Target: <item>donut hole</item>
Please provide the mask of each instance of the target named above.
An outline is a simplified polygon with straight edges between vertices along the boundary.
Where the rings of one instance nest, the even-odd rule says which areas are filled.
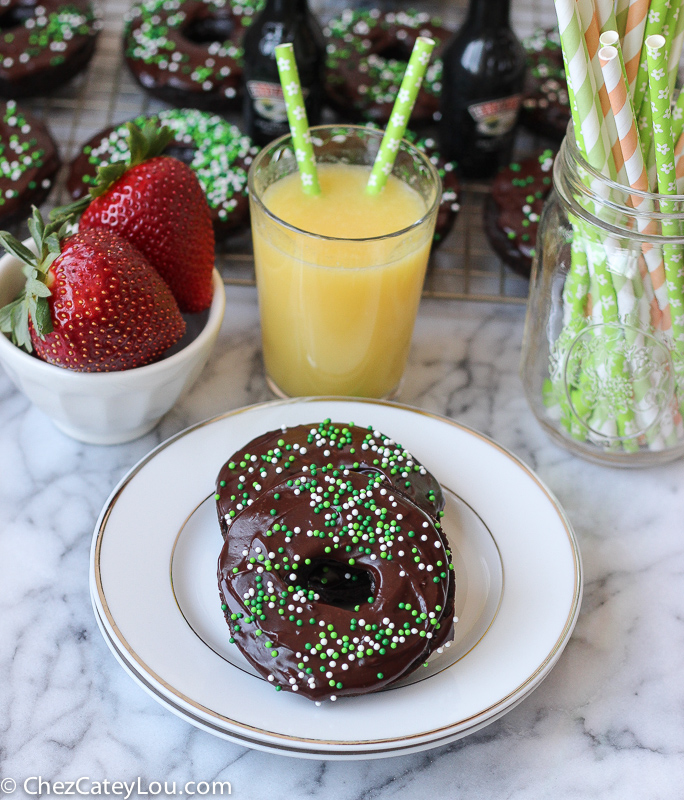
[[[411,55],[411,48],[400,41],[396,40],[379,49],[376,53],[376,55],[387,60],[392,60],[402,62],[408,62]]]
[[[213,16],[201,16],[193,19],[183,28],[183,36],[190,41],[196,44],[202,45],[217,42],[223,42],[229,39],[234,29],[233,21],[229,17]]]
[[[194,147],[185,146],[173,140],[172,140],[168,146],[164,149],[163,154],[167,156],[172,157],[184,163],[189,166],[191,166],[196,151]]]
[[[316,592],[324,603],[345,609],[352,610],[356,607],[373,601],[374,591],[374,583],[370,572],[363,569],[355,568],[344,563],[331,560],[319,560],[312,563],[311,568],[306,578],[307,588]]]
[[[14,6],[0,14],[0,29],[5,31],[22,26],[29,19],[35,16],[34,10],[36,5],[35,1]]]

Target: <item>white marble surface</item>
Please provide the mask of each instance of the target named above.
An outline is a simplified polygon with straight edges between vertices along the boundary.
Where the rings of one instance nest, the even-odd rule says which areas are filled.
[[[676,800],[684,794],[684,462],[648,471],[623,471],[586,464],[550,443],[527,410],[517,370],[524,312],[522,308],[447,301],[423,301],[401,401],[446,415],[489,434],[536,469],[564,505],[582,548],[586,584],[582,611],[572,639],[556,668],[538,690],[502,719],[470,737],[423,754],[362,762],[323,762],[292,759],[244,749],[197,730],[159,706],[120,669],[99,634],[88,597],[88,555],[93,528],[102,503],[128,468],[160,441],[188,425],[221,412],[270,397],[262,375],[255,290],[231,287],[221,339],[198,384],[150,436],[121,447],[84,446],[63,436],[17,392],[0,369],[0,779],[13,778],[20,785],[13,796],[26,796],[21,787],[26,778],[39,776],[46,780],[140,781],[143,788],[152,781],[231,781],[232,796],[261,800],[313,798],[505,798],[509,800],[557,800],[600,797],[604,800]]]

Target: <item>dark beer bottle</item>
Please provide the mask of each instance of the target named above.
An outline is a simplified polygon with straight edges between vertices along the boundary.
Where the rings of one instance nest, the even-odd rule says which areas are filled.
[[[468,177],[486,177],[494,174],[504,163],[508,163],[520,107],[526,68],[526,55],[524,49],[511,28],[509,18],[510,0],[470,0],[466,21],[446,47],[443,58],[444,68],[441,107],[440,136],[443,156],[450,160],[457,160],[464,175]]]
[[[308,7],[307,0],[267,0],[265,7],[247,30],[244,40],[244,116],[248,134],[261,146],[289,131],[286,109],[281,88],[275,55],[275,47],[281,43],[292,42],[304,97],[309,125],[319,124],[323,99],[323,85],[325,54],[325,44],[320,26]]]

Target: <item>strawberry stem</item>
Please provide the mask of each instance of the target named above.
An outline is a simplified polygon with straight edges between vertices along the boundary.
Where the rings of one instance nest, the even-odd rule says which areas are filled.
[[[160,127],[157,120],[151,118],[146,121],[142,129],[131,122],[127,122],[128,135],[127,139],[130,154],[127,162],[103,165],[99,167],[94,185],[90,189],[90,199],[101,196],[129,169],[162,154],[174,137],[173,131],[165,126]]]

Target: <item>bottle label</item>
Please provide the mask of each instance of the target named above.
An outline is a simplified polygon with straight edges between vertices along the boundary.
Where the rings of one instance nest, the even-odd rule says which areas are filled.
[[[250,80],[246,84],[248,92],[253,102],[253,106],[256,114],[265,119],[278,123],[287,122],[287,112],[282,89],[280,84],[272,83],[264,81]]]
[[[511,131],[516,123],[521,105],[522,95],[518,94],[509,97],[486,101],[468,106],[468,111],[475,122],[477,132],[484,136],[493,137],[503,136]]]

